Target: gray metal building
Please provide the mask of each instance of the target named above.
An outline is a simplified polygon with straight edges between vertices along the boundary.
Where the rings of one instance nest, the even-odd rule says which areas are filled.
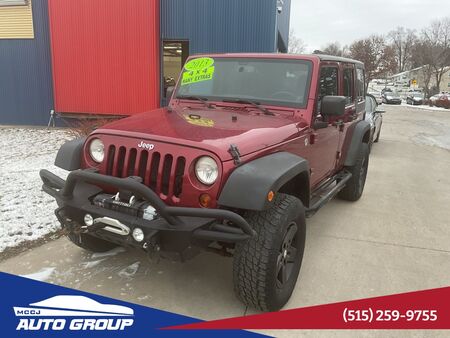
[[[49,113],[53,106],[53,95],[49,33],[48,6],[47,0],[32,0],[32,22],[34,29],[34,38],[0,38],[0,124],[42,125],[48,123]]]

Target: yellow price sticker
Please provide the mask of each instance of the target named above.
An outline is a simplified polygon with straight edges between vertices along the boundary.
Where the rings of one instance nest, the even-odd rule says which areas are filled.
[[[183,116],[188,123],[198,126],[209,127],[214,127],[214,122],[212,119],[204,118],[198,115],[194,115],[190,114],[192,115],[183,115]]]
[[[197,58],[187,62],[184,67],[185,71],[183,72],[182,77],[181,86],[185,85],[210,80],[213,78],[215,69],[214,64],[214,59],[210,58]]]

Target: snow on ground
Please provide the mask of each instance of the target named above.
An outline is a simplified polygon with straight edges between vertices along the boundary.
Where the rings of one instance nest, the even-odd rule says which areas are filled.
[[[139,269],[140,265],[140,262],[138,261],[134,263],[125,268],[118,272],[118,275],[123,278],[130,279],[136,274]]]
[[[402,103],[402,107],[403,106],[411,108],[414,108],[427,110],[438,111],[446,111],[450,113],[450,109],[442,108],[443,107],[438,107],[434,106],[432,107],[428,105],[414,105],[406,104],[404,100]]]
[[[55,269],[54,267],[46,267],[48,268],[43,268],[43,269],[35,273],[25,275],[21,275],[21,277],[23,277],[39,281],[44,281],[48,280],[53,273]]]
[[[123,247],[122,247],[119,246],[115,248],[106,252],[102,252],[94,253],[92,254],[91,258],[95,259],[100,258],[114,256],[118,254],[126,251],[127,250]]]
[[[39,176],[39,169],[48,169],[66,179],[67,172],[54,166],[54,160],[58,149],[65,141],[73,138],[67,131],[56,129],[20,128],[0,128],[0,253],[7,248],[16,246],[26,241],[35,240],[40,238],[59,229],[59,225],[53,212],[57,205],[50,196],[41,191],[42,182]]]

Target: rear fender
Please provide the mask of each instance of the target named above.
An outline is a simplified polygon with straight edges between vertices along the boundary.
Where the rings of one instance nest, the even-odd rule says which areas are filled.
[[[362,143],[369,143],[370,137],[370,132],[371,128],[369,122],[365,120],[361,120],[355,126],[351,140],[344,164],[346,166],[351,166],[355,165],[360,147]]]

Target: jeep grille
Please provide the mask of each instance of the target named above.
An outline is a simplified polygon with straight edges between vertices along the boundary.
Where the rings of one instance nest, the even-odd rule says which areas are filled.
[[[186,161],[185,157],[179,157],[175,158],[170,154],[166,154],[155,151],[150,151],[134,148],[128,149],[122,146],[109,145],[106,156],[106,174],[111,176],[118,177],[138,176],[143,179],[143,183],[159,194],[163,194],[163,197],[169,197],[174,196],[178,198],[182,192],[183,178],[185,171]]]

